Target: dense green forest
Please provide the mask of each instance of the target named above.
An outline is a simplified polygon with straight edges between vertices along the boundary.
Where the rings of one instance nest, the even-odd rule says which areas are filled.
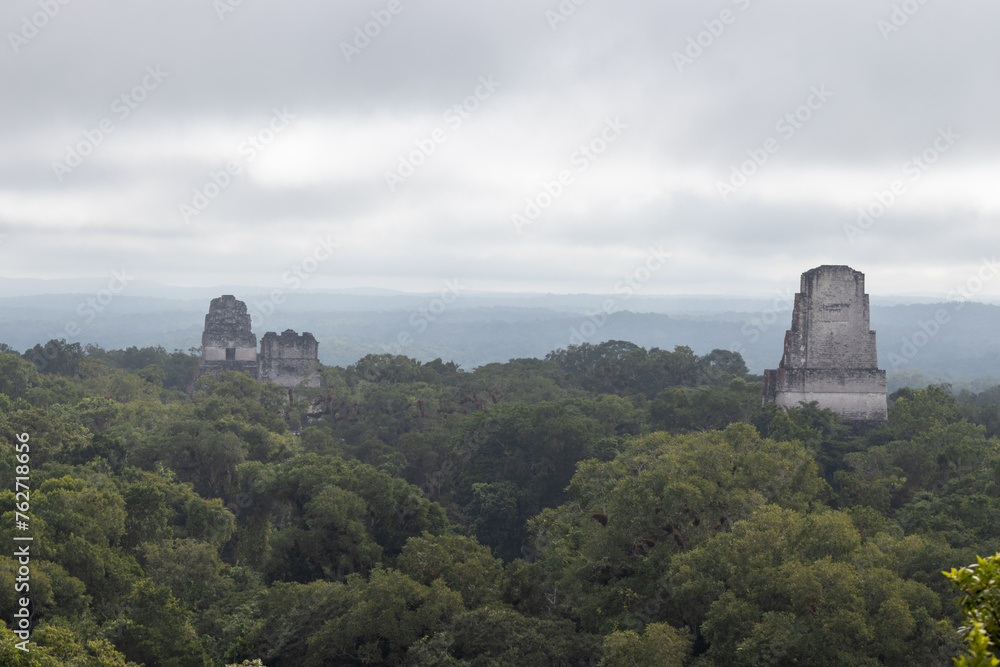
[[[321,388],[299,389],[290,403],[285,390],[233,372],[203,379],[187,394],[198,356],[155,348],[116,350],[53,341],[23,353],[0,347],[0,541],[0,615],[8,626],[0,638],[0,664],[89,667],[396,665],[546,666],[551,665],[948,665],[968,647],[958,633],[970,609],[997,590],[969,594],[975,575],[942,575],[1000,549],[1000,389],[954,395],[945,387],[896,391],[890,398],[890,423],[860,436],[814,404],[785,412],[760,405],[761,385],[735,353],[718,350],[700,357],[684,346],[667,351],[614,341],[464,371],[452,363],[373,354],[346,368],[324,367]],[[30,443],[31,652],[20,651],[11,620],[19,607],[16,515],[20,433]],[[986,651],[997,630],[986,615],[975,638]]]

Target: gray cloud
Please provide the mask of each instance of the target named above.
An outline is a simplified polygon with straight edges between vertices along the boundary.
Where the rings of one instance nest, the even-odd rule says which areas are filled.
[[[833,5],[782,1],[618,2],[399,0],[392,15],[389,0],[343,4],[298,0],[279,4],[245,0],[220,18],[212,2],[13,2],[0,9],[0,77],[7,102],[0,130],[0,250],[7,277],[100,277],[128,262],[145,279],[175,284],[271,284],[322,235],[338,238],[345,249],[315,276],[317,288],[359,285],[428,290],[445,278],[464,277],[477,288],[607,292],[652,244],[670,249],[672,261],[643,288],[651,293],[766,292],[796,282],[799,272],[821,263],[851,263],[881,292],[943,291],[975,270],[997,248],[998,90],[992,79],[1000,60],[993,33],[1000,7],[984,0],[958,4],[851,0]],[[896,179],[906,190],[854,241],[844,229]],[[944,127],[960,137],[913,181],[905,163],[929,147]],[[188,224],[182,211],[233,160],[240,169]],[[628,127],[583,169],[576,159],[615,117]],[[296,118],[247,158],[247,137],[264,137],[277,108]],[[767,156],[725,200],[718,188],[748,161]],[[44,5],[60,8],[29,40],[20,33]],[[511,218],[533,202],[547,204],[519,235]],[[386,174],[399,171],[400,159],[422,163],[390,189]],[[572,179],[550,202],[543,193],[562,171]],[[64,174],[54,164],[86,150],[79,166]],[[473,100],[482,76],[500,83],[489,95]],[[812,109],[802,111],[819,88],[833,94]],[[153,87],[147,67],[167,73]]]

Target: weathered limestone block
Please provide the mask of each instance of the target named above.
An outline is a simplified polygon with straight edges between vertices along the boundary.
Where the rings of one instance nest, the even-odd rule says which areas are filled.
[[[291,390],[304,381],[306,385],[312,387],[319,386],[320,381],[318,373],[318,343],[311,333],[305,332],[300,336],[289,328],[280,335],[273,332],[266,333],[261,340],[260,379],[276,383]]]
[[[801,402],[817,401],[822,408],[828,408],[839,414],[844,421],[862,424],[874,424],[887,421],[886,372],[878,369],[874,330],[870,331],[869,300],[864,291],[864,274],[845,266],[824,265],[802,274],[800,292],[795,295],[791,329],[786,332],[783,355],[778,370],[765,370],[763,403],[773,402],[783,407],[795,407]]]
[[[248,372],[256,379],[259,375],[259,366],[257,358],[257,340],[251,329],[251,319],[244,302],[238,300],[232,295],[225,295],[211,301],[209,312],[205,318],[205,328],[202,338],[202,354],[198,369],[198,375],[226,370],[232,370]]]

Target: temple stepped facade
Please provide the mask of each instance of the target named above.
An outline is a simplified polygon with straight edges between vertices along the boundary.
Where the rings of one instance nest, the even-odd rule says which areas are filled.
[[[824,265],[802,274],[800,292],[795,295],[791,329],[786,332],[783,355],[778,369],[764,371],[764,404],[773,402],[784,408],[798,406],[800,402],[817,401],[820,407],[832,409],[846,422],[858,425],[874,425],[887,420],[886,371],[878,369],[875,332],[870,330],[869,297],[865,293],[864,274],[849,267]]]

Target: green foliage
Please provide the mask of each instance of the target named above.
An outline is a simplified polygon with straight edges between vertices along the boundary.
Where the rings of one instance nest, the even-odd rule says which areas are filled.
[[[27,646],[27,651],[20,650],[15,645],[22,641],[5,628],[0,628],[0,663],[6,667],[142,667],[136,663],[129,661],[107,640],[102,638],[92,639],[82,638],[70,628],[59,625],[45,623],[38,627]]]
[[[50,408],[62,405],[72,405],[84,399],[88,390],[81,383],[62,376],[49,374],[41,374],[36,384],[27,390],[24,394],[24,401],[32,406],[42,408]]]
[[[908,389],[902,389],[894,393],[889,399],[889,422],[882,433],[874,433],[875,437],[885,437],[888,433],[894,439],[908,440],[920,433],[925,432],[935,425],[942,425],[955,422],[962,418],[962,412],[954,396],[939,386],[932,385],[924,389],[915,391]]]
[[[988,540],[1000,531],[1000,440],[986,438],[984,427],[958,418],[949,407],[952,403],[937,387],[910,393],[909,402],[924,405],[933,401],[940,408],[926,410],[941,417],[932,421],[921,420],[920,430],[907,440],[895,440],[845,455],[845,468],[834,474],[842,506],[865,505],[897,519],[906,530],[917,532],[935,532],[944,536],[952,546],[967,547]],[[905,430],[911,429],[893,420],[901,419],[899,412],[891,412],[888,429]]]
[[[126,403],[145,400],[155,400],[160,394],[160,384],[149,382],[146,377],[120,370],[114,369],[107,372],[87,379],[84,384],[92,395],[96,394],[120,403]]]
[[[705,386],[694,388],[670,387],[662,390],[649,405],[650,420],[656,428],[674,431],[685,431],[723,428],[731,423],[747,422],[759,408],[762,385],[758,383],[748,383],[738,377],[721,386]]]
[[[147,542],[155,542],[171,535],[169,523],[175,513],[167,505],[167,494],[160,486],[149,478],[141,479],[126,487],[122,495],[125,506],[126,514],[124,525],[125,532],[122,543],[126,549],[133,550]]]
[[[191,494],[188,498],[185,507],[186,518],[183,531],[174,531],[180,534],[207,542],[219,547],[225,544],[231,537],[236,528],[234,515],[224,507],[222,501],[217,498],[207,500],[195,494]]]
[[[471,532],[481,541],[500,547],[499,551],[508,556],[516,553],[515,547],[520,541],[521,516],[518,510],[518,488],[514,482],[505,481],[490,483],[471,483],[470,500],[464,509]]]
[[[40,619],[47,618],[55,614],[67,615],[83,613],[87,611],[92,601],[83,582],[72,576],[59,564],[48,560],[37,560],[32,563],[30,589],[33,613]],[[10,619],[19,607],[18,600],[25,593],[30,591],[17,590],[18,563],[15,559],[0,555],[0,583],[3,587],[0,591],[0,617]]]
[[[150,542],[142,545],[140,555],[144,571],[152,580],[169,587],[172,595],[188,609],[197,610],[204,609],[226,592],[227,583],[223,576],[224,567],[214,546],[203,541],[187,538],[154,543]]]
[[[98,489],[77,478],[65,476],[43,482],[34,495],[33,506],[37,516],[44,520],[49,532],[45,537],[53,543],[57,534],[75,535],[94,544],[106,546],[117,546],[125,530],[125,502],[116,490]]]
[[[175,350],[169,354],[162,346],[139,348],[134,346],[121,350],[106,351],[97,346],[89,345],[85,348],[89,359],[99,360],[122,370],[133,371],[146,381],[170,390],[183,391],[191,383],[200,355],[196,354],[197,350],[187,351]]]
[[[68,416],[59,415],[54,411],[34,407],[14,410],[0,419],[0,447],[12,452],[15,434],[28,433],[31,439],[31,467],[36,468],[50,462],[62,462],[72,452],[80,451],[89,445],[90,439],[89,434],[82,424],[76,423]],[[13,466],[0,469],[0,480],[3,488],[13,488],[14,484]]]
[[[53,549],[52,559],[64,568],[69,575],[83,582],[88,595],[92,597],[94,611],[102,617],[108,617],[115,614],[129,595],[133,585],[141,575],[141,569],[135,559],[122,553],[119,549],[91,543],[75,535],[63,538]]]
[[[448,526],[443,509],[425,498],[417,488],[384,472],[358,462],[306,454],[271,468],[258,471],[258,491],[269,498],[269,502],[288,508],[274,524],[274,532],[269,539],[270,555],[266,569],[272,578],[305,582],[319,578],[338,579],[351,573],[370,569],[382,555],[394,556],[400,552],[407,539],[427,531],[437,535]]]
[[[828,490],[818,473],[815,462],[800,444],[762,440],[751,426],[736,424],[720,432],[675,436],[659,433],[635,440],[611,462],[585,461],[579,465],[569,487],[571,502],[558,508],[545,510],[530,522],[539,559],[551,577],[556,598],[589,629],[639,629],[663,610],[660,575],[674,556],[730,529],[768,502],[808,511]]]
[[[349,577],[345,583],[275,584],[262,604],[263,625],[260,630],[260,654],[266,662],[280,656],[281,660],[308,666],[381,664],[403,665],[408,647],[418,640],[443,628],[463,609],[461,596],[449,590],[440,579],[425,587],[397,571],[376,568],[368,581],[356,574]]]
[[[215,595],[214,599],[208,599],[197,592],[190,599],[198,599],[197,605],[203,605],[206,598],[209,604],[195,609],[194,626],[211,657],[217,663],[230,662],[259,654],[255,648],[258,630],[261,624],[261,602],[267,592],[262,576],[256,570],[238,566],[232,567],[222,566],[218,580],[213,574],[204,579],[205,586],[201,589]],[[183,596],[187,583],[179,582],[182,586],[178,590]]]
[[[721,534],[673,560],[668,583],[679,616],[688,626],[697,628],[709,646],[704,658],[736,665],[775,664],[869,664],[910,665],[915,654],[931,660],[949,654],[951,637],[934,622],[941,606],[937,597],[923,585],[902,579],[886,562],[873,561],[872,556],[889,545],[885,539],[863,545],[849,517],[834,511],[810,515],[769,506],[759,510],[751,519],[735,525],[731,533]]]
[[[450,363],[447,367],[440,365],[440,359],[435,363],[424,365],[417,361],[400,355],[380,354],[369,354],[347,368],[347,373],[352,376],[355,382],[361,381],[384,385],[430,381],[441,378],[442,370],[445,375],[452,375],[458,371],[457,367]]]
[[[806,404],[801,402],[799,407],[782,410],[776,404],[772,403],[757,409],[749,421],[757,427],[762,436],[781,441],[801,441],[815,457],[825,479],[831,482],[836,472],[844,468],[844,456],[851,450],[857,449],[858,445],[846,440],[851,429],[848,425],[841,423],[839,418],[831,409],[820,409],[816,401]]]
[[[977,557],[976,564],[962,568],[954,568],[944,574],[962,593],[958,603],[965,617],[966,621],[961,630],[970,646],[969,654],[955,661],[961,667],[996,667],[1000,662],[996,657],[1000,647],[1000,554],[986,558]]]
[[[691,637],[684,631],[674,628],[665,623],[652,623],[647,625],[642,634],[630,630],[613,632],[604,637],[604,656],[600,663],[601,667],[682,667],[689,659],[692,647]]]
[[[213,422],[228,417],[244,422],[263,426],[274,433],[283,433],[287,428],[284,416],[287,404],[287,394],[284,389],[272,383],[259,383],[247,374],[233,371],[225,371],[217,375],[208,375],[200,377],[197,382],[197,390],[192,399],[195,418],[209,422]]]
[[[128,600],[126,612],[113,623],[111,630],[116,644],[129,659],[142,663],[167,667],[211,667],[211,663],[191,624],[190,613],[183,609],[168,587],[143,578],[136,585]]]
[[[1000,662],[992,650],[995,646],[980,622],[972,621],[966,638],[970,646],[968,654],[955,659],[955,667],[997,667]]]
[[[463,399],[481,409],[507,399],[513,399],[522,402],[533,403],[541,401],[555,401],[585,393],[573,387],[565,371],[552,360],[526,359],[513,359],[505,364],[493,363],[478,367],[461,384],[464,393]]]
[[[291,404],[284,389],[235,373],[207,376],[187,395],[197,355],[158,348],[80,349],[57,340],[42,369],[0,347],[0,539],[13,543],[17,433],[30,433],[33,653],[18,651],[8,630],[0,638],[0,665],[162,665],[679,665],[742,664],[947,665],[963,648],[954,626],[963,622],[970,652],[961,664],[994,664],[996,617],[960,617],[955,586],[939,573],[1000,546],[1000,392],[966,393],[957,401],[942,386],[892,395],[889,423],[860,437],[815,403],[787,410],[764,405],[739,355],[719,350],[700,357],[684,346],[669,352],[613,341],[465,371],[450,363],[372,354],[346,369],[322,368],[322,387],[298,389]],[[964,576],[963,608],[990,609],[995,582],[979,564]],[[16,607],[18,561],[0,554],[0,613],[8,617]]]
[[[462,507],[471,527],[481,542],[491,547],[497,555],[507,560],[521,555],[524,522],[543,508],[562,502],[576,462],[599,453],[599,445],[612,427],[587,414],[593,406],[570,400],[557,403],[544,402],[529,406],[522,405],[500,406],[471,420],[464,437],[452,441],[453,461],[458,461],[454,498]]]
[[[576,382],[589,392],[625,395],[639,394],[651,399],[664,387],[678,386],[691,387],[707,384],[726,384],[735,378],[746,379],[747,370],[740,355],[724,350],[716,350],[703,357],[697,357],[689,347],[678,346],[671,352],[654,348],[648,351],[632,343],[621,341],[608,341],[595,345],[584,343],[550,353],[545,359],[558,365]]]
[[[227,428],[225,422],[204,419],[179,421],[170,424],[160,441],[151,441],[151,447],[140,454],[136,461],[142,465],[149,466],[156,461],[161,461],[183,480],[191,483],[198,494],[207,497],[227,497],[232,494],[237,480],[236,469],[246,458],[246,444]]]
[[[39,383],[39,374],[33,364],[13,354],[5,353],[0,353],[0,393],[5,395],[12,399],[24,398],[28,390]]]
[[[80,343],[67,343],[65,339],[51,339],[45,345],[37,344],[22,355],[24,359],[32,363],[39,372],[56,374],[68,377],[76,376],[80,371],[84,356],[83,350]]]
[[[458,615],[446,628],[413,644],[408,652],[409,664],[428,665],[515,665],[526,667],[567,667],[586,663],[600,652],[599,641],[595,636],[578,633],[570,621],[530,618],[509,609],[487,605]]]
[[[318,490],[305,505],[299,522],[277,531],[271,539],[272,559],[267,568],[271,578],[306,582],[318,579],[340,580],[350,573],[369,570],[381,559],[382,549],[374,540],[366,526],[367,512],[364,500],[355,493],[330,484]]]
[[[330,657],[345,664],[362,664],[376,662],[389,665],[402,663],[408,646],[445,625],[462,607],[461,597],[447,588],[442,582],[437,581],[428,586],[423,586],[394,571],[376,569],[367,583],[355,577],[348,580],[344,590],[348,611],[340,617],[327,620],[309,640],[310,654],[306,660],[306,665],[323,665]]]
[[[466,606],[470,609],[499,602],[503,585],[503,563],[492,556],[487,548],[469,538],[458,536],[434,536],[426,533],[422,536],[410,538],[396,562],[399,570],[421,584],[428,585],[441,578],[449,588],[461,595]]]

